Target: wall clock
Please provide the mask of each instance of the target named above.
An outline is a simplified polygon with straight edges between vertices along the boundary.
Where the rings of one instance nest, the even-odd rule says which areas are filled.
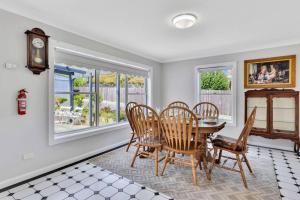
[[[26,67],[34,73],[32,74],[39,74],[47,69],[49,69],[48,58],[48,40],[49,36],[46,35],[44,31],[38,28],[33,28],[32,30],[28,30],[24,33],[27,35],[27,65]]]

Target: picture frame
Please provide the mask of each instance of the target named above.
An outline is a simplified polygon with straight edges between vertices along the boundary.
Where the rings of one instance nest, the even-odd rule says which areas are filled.
[[[244,62],[244,88],[294,88],[296,85],[296,55],[289,55],[287,56],[283,56],[266,58],[246,60]]]

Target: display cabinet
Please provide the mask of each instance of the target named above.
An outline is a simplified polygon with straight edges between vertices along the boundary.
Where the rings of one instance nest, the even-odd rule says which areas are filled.
[[[300,146],[299,137],[299,93],[298,91],[283,89],[285,90],[271,89],[264,89],[262,90],[250,90],[245,92],[245,121],[250,114],[252,110],[256,105],[257,108],[256,119],[250,134],[272,139],[288,139],[294,142],[294,151],[299,154],[299,144]]]

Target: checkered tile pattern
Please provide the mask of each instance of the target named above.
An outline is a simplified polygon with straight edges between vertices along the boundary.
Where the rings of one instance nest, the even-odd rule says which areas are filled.
[[[4,192],[0,193],[0,200],[64,200],[85,200],[83,199],[92,200],[125,200],[129,199],[144,200],[166,200],[171,198],[156,191],[150,189],[135,182],[94,165],[88,162],[84,162],[79,164],[62,170],[14,188]]]

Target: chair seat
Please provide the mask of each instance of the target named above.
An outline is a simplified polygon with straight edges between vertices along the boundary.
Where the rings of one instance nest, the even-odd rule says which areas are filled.
[[[241,151],[243,150],[241,146],[242,145],[237,145],[236,150],[235,148],[234,150],[235,146],[237,140],[233,138],[219,135],[214,139],[212,141],[213,145],[219,147],[230,150],[235,151]]]
[[[162,146],[161,141],[162,140],[157,138],[153,138],[147,137],[149,138],[144,138],[136,143],[138,143],[138,144],[142,146],[157,147]]]

